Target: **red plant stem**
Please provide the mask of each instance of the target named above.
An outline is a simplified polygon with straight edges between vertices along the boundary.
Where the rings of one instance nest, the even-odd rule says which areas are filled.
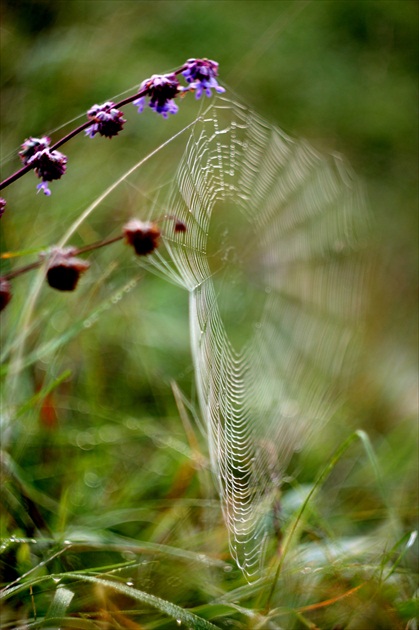
[[[51,151],[57,149],[72,138],[87,128],[92,125],[92,121],[86,121],[86,122],[74,129],[65,136],[50,147]],[[5,188],[28,172],[34,167],[26,165],[8,177],[0,183],[0,190]],[[113,107],[117,109],[143,96],[147,95],[149,89],[144,89],[126,98],[115,104]],[[182,66],[182,67],[171,74],[179,75],[187,66]]]
[[[42,263],[40,260],[30,264],[12,271],[7,274],[6,274],[0,278],[3,280],[10,280],[26,272],[39,267]]]
[[[122,234],[115,237],[105,240],[101,241],[79,248],[74,251],[74,255],[77,255],[98,249],[123,239],[124,235]]]
[[[124,235],[122,234],[115,237],[105,240],[99,241],[83,247],[79,248],[74,248],[72,251],[72,255],[75,256],[103,247],[123,239]],[[32,263],[14,270],[0,277],[3,280],[10,280],[21,275],[26,272],[40,267],[44,263],[44,259],[41,259]]]

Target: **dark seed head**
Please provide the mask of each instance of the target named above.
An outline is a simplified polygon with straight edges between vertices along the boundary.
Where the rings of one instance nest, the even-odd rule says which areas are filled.
[[[185,223],[182,221],[178,219],[175,220],[174,231],[178,233],[183,233],[187,231],[187,227]]]
[[[141,256],[150,254],[158,247],[161,233],[159,228],[154,222],[143,222],[137,219],[132,219],[125,225],[123,229],[126,241],[129,245],[133,246],[137,255]]]
[[[87,261],[74,257],[74,248],[60,249],[56,248],[52,253],[48,264],[47,273],[47,281],[50,286],[60,291],[73,291],[76,287],[80,277],[90,266]]]

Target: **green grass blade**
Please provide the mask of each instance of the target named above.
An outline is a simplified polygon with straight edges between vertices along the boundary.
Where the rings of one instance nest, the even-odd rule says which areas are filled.
[[[45,621],[47,626],[49,626],[52,619],[58,619],[63,617],[66,613],[69,607],[74,596],[74,593],[70,590],[62,586],[59,586],[56,591],[52,602],[45,617]]]

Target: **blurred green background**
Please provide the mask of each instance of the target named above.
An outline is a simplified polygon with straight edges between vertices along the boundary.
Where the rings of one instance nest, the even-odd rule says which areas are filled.
[[[351,400],[348,429],[363,428],[370,434],[385,470],[388,492],[407,527],[413,526],[416,485],[417,341],[417,155],[418,4],[414,0],[268,1],[37,1],[1,0],[1,179],[19,168],[17,150],[27,136],[49,135],[55,141],[84,119],[84,112],[92,105],[133,92],[144,78],[176,69],[189,57],[207,57],[220,63],[219,77],[227,92],[294,137],[306,137],[318,150],[344,153],[365,184],[372,214],[374,265],[364,362]],[[175,378],[185,395],[188,415],[205,457],[205,440],[196,428],[199,422],[189,344],[187,294],[170,284],[144,273],[121,245],[92,257],[92,268],[75,295],[60,295],[43,288],[25,342],[26,363],[4,378],[3,415],[19,413],[4,441],[46,523],[55,534],[104,528],[129,537],[178,544],[213,553],[228,548],[216,501],[209,507],[204,526],[195,528],[197,515],[182,517],[149,501],[195,498],[210,502],[217,494],[195,459],[194,447],[170,385]],[[86,140],[80,136],[61,149],[69,158],[68,172],[61,182],[52,182],[52,198],[34,195],[37,182],[31,173],[2,192],[9,206],[1,222],[2,251],[34,250],[54,244],[93,199],[126,170],[195,117],[200,106],[192,98],[184,100],[181,113],[165,121],[147,110],[140,118],[131,105],[124,109],[128,122],[121,138]],[[179,160],[177,143],[139,173],[137,188],[121,187],[97,209],[70,240],[77,245],[117,233],[123,221],[135,213],[142,218],[150,213],[161,179],[159,160]],[[13,282],[14,299],[1,318],[2,345],[15,361],[27,295],[34,283],[34,273]],[[32,517],[20,512],[10,497],[9,513],[1,518],[4,531],[30,535],[36,530]],[[328,455],[338,441],[333,425],[322,439],[323,453],[308,454],[301,478],[312,481],[325,451]],[[6,582],[28,568],[33,559],[11,555],[4,565]],[[372,503],[366,485],[338,501],[338,509]],[[144,519],[134,511],[125,522],[112,525],[111,510],[134,509],[147,504]],[[95,325],[86,328],[85,319],[104,303]],[[139,282],[119,299],[120,291],[135,277]],[[54,391],[35,400],[32,396],[46,387]],[[201,602],[201,594],[184,599],[191,605]],[[366,483],[361,468],[353,487]],[[68,369],[72,373],[54,388],[53,384]],[[175,597],[166,583],[159,594]],[[19,257],[19,264],[33,261],[33,255]],[[10,259],[1,262],[5,272],[11,268]]]

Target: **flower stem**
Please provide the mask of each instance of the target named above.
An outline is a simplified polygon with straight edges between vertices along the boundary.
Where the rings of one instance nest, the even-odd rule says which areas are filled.
[[[92,251],[111,244],[120,240],[124,239],[124,233],[115,237],[109,239],[98,241],[89,245],[79,248],[75,248],[72,252],[73,256],[77,256],[77,255]],[[39,260],[25,266],[16,269],[0,277],[4,280],[10,280],[29,271],[40,267],[44,263],[44,259]]]
[[[72,138],[90,126],[93,123],[89,120],[74,129],[65,136],[50,147],[50,151],[56,150]],[[31,170],[34,167],[26,165],[8,177],[0,183],[0,191],[17,180]],[[146,95],[148,91],[148,87],[126,98],[115,104],[114,107],[117,109],[133,101]],[[186,67],[185,65],[171,74],[179,75]]]

